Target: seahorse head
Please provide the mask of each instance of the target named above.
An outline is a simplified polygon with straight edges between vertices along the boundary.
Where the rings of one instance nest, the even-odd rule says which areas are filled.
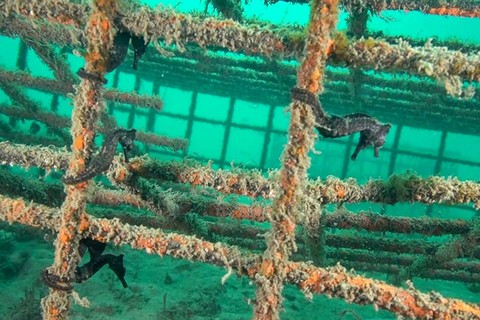
[[[374,147],[374,156],[377,157],[379,156],[379,150],[384,144],[386,140],[387,135],[391,127],[391,124],[387,124],[381,125],[375,134],[375,140],[373,141]]]
[[[128,130],[124,130],[124,134],[121,135],[119,141],[125,150],[129,151],[132,150],[133,146],[136,136],[136,131],[135,129],[132,129]]]

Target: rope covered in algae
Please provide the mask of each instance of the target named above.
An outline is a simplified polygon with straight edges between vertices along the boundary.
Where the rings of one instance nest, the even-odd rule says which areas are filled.
[[[248,26],[229,20],[225,21],[209,18],[198,17],[165,9],[160,10],[143,7],[135,12],[127,14],[121,19],[122,27],[134,34],[155,43],[161,39],[167,44],[174,43],[182,49],[186,43],[195,43],[203,47],[221,47],[233,52],[242,52],[249,55],[275,56],[287,58],[295,58],[301,55],[304,42],[303,36],[283,30],[274,30],[270,27],[254,25]],[[432,45],[428,40],[424,47],[412,47],[406,41],[402,41],[396,46],[380,39],[366,39],[352,40],[340,35],[335,41],[331,48],[332,61],[349,66],[373,68],[377,70],[394,71],[402,70],[415,74],[431,77],[443,83],[448,93],[457,96],[461,95],[468,97],[475,93],[471,90],[463,88],[463,81],[480,81],[480,56],[476,53],[468,54]],[[49,17],[52,21],[75,26],[82,25],[88,15],[88,7],[83,5],[58,3],[57,1],[43,1],[34,5],[27,3],[0,8],[0,12],[9,17],[13,12],[31,17]],[[12,35],[12,27],[0,19],[0,27]],[[438,8],[431,11],[446,14],[457,8]],[[80,42],[78,32],[71,36],[73,41]],[[69,38],[66,34],[62,33],[60,39]],[[21,28],[23,24],[19,24],[16,28]],[[53,32],[46,32],[52,37]]]
[[[410,286],[406,289],[396,287],[381,281],[368,279],[347,271],[341,266],[325,268],[316,267],[305,263],[286,262],[284,272],[285,276],[283,280],[298,287],[308,294],[324,294],[344,299],[349,302],[365,305],[371,304],[379,308],[391,311],[402,316],[421,319],[472,319],[480,317],[480,306],[466,303],[456,299],[448,299],[435,292],[422,293]],[[219,243],[215,244],[195,237],[172,233],[167,234],[160,230],[121,223],[118,219],[101,219],[85,214],[80,222],[80,226],[84,230],[83,237],[90,237],[103,242],[109,242],[119,246],[128,245],[135,249],[162,256],[166,255],[200,262],[204,262],[233,269],[240,275],[246,275],[254,280],[262,265],[260,257],[254,254],[242,255],[237,248]],[[57,209],[32,203],[27,203],[22,199],[14,199],[0,195],[0,220],[20,223],[36,227],[60,230],[62,218]]]
[[[58,235],[56,241],[55,259],[53,265],[45,271],[43,279],[55,279],[49,284],[50,288],[49,295],[42,299],[42,306],[44,319],[51,320],[67,319],[70,305],[70,292],[72,287],[71,283],[75,276],[75,271],[80,259],[78,247],[82,235],[86,230],[82,221],[86,219],[85,214],[86,202],[88,198],[89,185],[85,182],[66,187],[66,198],[61,210],[61,220]],[[71,133],[73,138],[72,151],[69,161],[69,174],[76,175],[82,172],[93,151],[95,131],[95,125],[103,109],[102,94],[103,85],[101,81],[84,80],[80,83],[75,96]],[[114,33],[110,15],[116,7],[114,0],[97,0],[93,5],[85,30],[88,44],[85,59],[85,70],[103,76],[106,70],[108,52],[112,46]]]
[[[282,156],[282,166],[280,170],[278,185],[270,214],[271,228],[267,235],[267,248],[262,257],[261,267],[257,271],[255,275],[255,281],[257,285],[256,298],[254,310],[254,319],[278,319],[283,297],[282,298],[283,283],[286,276],[286,267],[291,253],[296,250],[295,235],[296,224],[300,217],[299,205],[304,196],[302,192],[306,184],[307,170],[310,165],[308,153],[313,146],[315,135],[313,131],[315,126],[316,120],[311,102],[294,99],[290,105],[290,120],[288,132],[288,141]],[[338,17],[338,4],[337,0],[312,1],[305,51],[305,57],[298,71],[297,87],[308,92],[316,99],[318,94],[323,91],[322,81],[330,40],[330,34],[335,28]]]
[[[464,181],[451,177],[431,176],[424,178],[412,173],[392,175],[387,179],[373,179],[360,185],[354,178],[342,179],[331,176],[324,179],[308,180],[304,191],[305,195],[323,204],[330,203],[348,203],[369,202],[389,204],[404,202],[413,203],[417,202],[427,204],[440,203],[452,205],[473,203],[476,209],[480,208],[480,183],[472,181]],[[266,199],[272,199],[276,193],[274,186],[278,175],[278,171],[271,171],[268,177],[264,176],[261,171],[235,168],[231,170],[212,169],[210,165],[203,165],[195,161],[181,162],[173,161],[169,162],[159,161],[145,156],[130,160],[128,167],[122,166],[116,166],[110,170],[124,171],[122,174],[113,172],[111,174],[117,176],[126,176],[126,170],[145,178],[209,187],[226,194],[235,194],[253,197],[262,197]],[[27,168],[34,166],[48,170],[65,170],[68,166],[68,160],[69,154],[66,150],[52,147],[32,146],[7,142],[0,142],[1,149],[0,158],[0,164],[18,165]],[[264,222],[263,208],[248,208],[243,207],[231,215]]]

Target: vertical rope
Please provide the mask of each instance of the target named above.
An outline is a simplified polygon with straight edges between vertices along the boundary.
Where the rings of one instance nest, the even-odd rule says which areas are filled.
[[[66,187],[67,196],[61,208],[62,219],[55,245],[55,259],[53,265],[42,273],[43,279],[50,288],[49,295],[42,300],[42,306],[44,319],[67,319],[70,302],[70,294],[73,288],[73,282],[75,278],[75,270],[79,262],[78,245],[83,233],[87,230],[89,225],[85,213],[85,209],[89,184],[85,182]],[[72,126],[71,130],[73,141],[68,174],[75,175],[83,171],[86,163],[90,157],[94,146],[94,125],[103,109],[102,94],[103,84],[100,80],[83,79],[77,89],[72,117]],[[93,4],[91,13],[86,26],[85,33],[88,45],[88,52],[85,57],[85,71],[103,78],[107,68],[109,50],[112,46],[114,34],[110,14],[114,14],[115,6],[115,0],[96,0]]]
[[[300,219],[298,205],[303,195],[302,191],[305,185],[307,170],[310,165],[308,154],[314,143],[315,117],[311,105],[294,99],[290,106],[291,115],[288,133],[288,142],[283,154],[279,185],[277,189],[270,218],[272,226],[267,238],[267,248],[263,255],[256,281],[258,286],[254,314],[254,319],[278,319],[280,307],[283,299],[281,294],[287,271],[287,265],[290,254],[296,250],[295,237],[296,222]],[[298,71],[297,85],[300,89],[307,90],[312,94],[316,96],[323,91],[322,83],[327,55],[331,39],[330,34],[336,25],[338,14],[338,0],[314,0],[312,2],[308,32],[305,48],[305,57]]]

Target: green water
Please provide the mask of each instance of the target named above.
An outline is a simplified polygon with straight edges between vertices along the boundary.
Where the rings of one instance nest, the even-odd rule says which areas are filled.
[[[284,105],[271,105],[236,99],[233,105],[230,97],[212,95],[201,88],[173,87],[158,74],[159,96],[164,102],[164,110],[152,114],[146,109],[133,110],[129,105],[116,104],[111,109],[120,127],[132,127],[140,131],[149,131],[149,123],[154,123],[151,133],[176,138],[190,138],[186,154],[164,148],[137,143],[137,153],[148,152],[149,156],[161,160],[181,160],[186,157],[203,162],[212,159],[214,168],[230,169],[231,165],[265,170],[280,168],[279,158],[287,141],[286,134],[289,118]],[[226,271],[209,265],[148,255],[128,248],[109,246],[107,252],[124,255],[129,289],[123,289],[111,271],[106,268],[83,284],[75,286],[81,297],[87,297],[92,305],[87,309],[74,305],[71,319],[250,319],[253,310],[245,301],[255,297],[255,287],[245,278],[231,277],[224,286],[219,282]],[[480,180],[480,136],[451,132],[447,133],[439,172],[435,172],[441,147],[442,130],[402,126],[397,145],[394,140],[399,127],[395,123],[398,116],[392,109],[393,118],[384,117],[380,120],[394,124],[379,157],[374,159],[371,147],[363,151],[355,162],[348,159],[352,149],[350,137],[335,139],[317,139],[315,147],[321,154],[311,153],[312,161],[309,178],[352,177],[363,183],[372,178],[386,178],[392,173],[412,172],[425,177],[430,175],[455,176],[462,180]],[[52,242],[56,235],[20,226],[0,223],[0,319],[39,319],[38,300],[48,292],[39,279],[40,271],[52,264],[54,248]],[[465,43],[480,44],[480,19],[431,16],[416,12],[384,11],[381,16],[371,17],[367,26],[370,32],[381,31],[385,35],[417,40],[455,40]],[[306,300],[298,289],[286,285],[283,319],[396,319],[395,315],[384,311],[376,312],[372,306],[357,306],[323,296],[315,296],[313,301]],[[472,219],[477,213],[469,206],[450,206],[401,203],[386,207],[372,202],[345,206],[352,211],[367,209],[393,216],[418,217],[426,216],[447,219]],[[287,26],[308,24],[308,5],[281,3],[265,7],[261,0],[250,0],[244,6],[244,17]],[[465,283],[414,278],[415,287],[423,291],[435,290],[447,297],[480,303],[480,295],[468,289]],[[15,70],[21,44],[19,39],[0,36],[0,67],[9,70]],[[162,4],[183,12],[204,12],[205,1],[148,1],[148,5]],[[54,78],[52,72],[30,48],[25,69],[34,76]],[[46,111],[51,111],[53,94],[25,88],[25,93]],[[118,90],[129,91],[134,90],[136,79],[135,72],[119,72]],[[5,170],[33,181],[39,180],[44,174],[35,167],[27,171],[20,168],[6,166]],[[71,99],[59,96],[56,115],[71,116]],[[35,120],[17,119],[13,127],[15,132],[29,133]],[[154,82],[140,79],[137,92],[149,95],[153,93]],[[76,72],[83,64],[83,59],[69,53],[67,57],[72,72]],[[346,30],[348,14],[342,11],[338,25],[338,30]],[[115,209],[120,213],[148,214],[126,206]],[[46,126],[40,124],[40,131],[33,134],[39,138],[51,136]],[[0,104],[11,104],[10,98],[0,89]],[[58,184],[60,175],[54,173],[44,181]],[[387,78],[393,76],[365,69],[366,74]],[[323,105],[328,112],[335,113],[338,106],[327,103]],[[348,69],[328,66],[333,73],[347,73]],[[366,273],[372,277],[387,281],[386,274]],[[107,76],[108,87],[113,86],[115,71]],[[358,234],[353,231],[332,230],[331,233]],[[192,96],[196,94],[196,105],[192,116]],[[7,122],[12,120],[1,113],[0,120]],[[420,234],[406,238],[429,239]],[[208,14],[218,16],[210,4]],[[431,83],[427,78],[411,78]],[[235,221],[220,219],[220,222],[239,223]],[[253,224],[267,229],[268,224]],[[358,140],[357,134],[353,139],[353,145]],[[233,54],[238,60],[245,57]],[[33,293],[24,297],[31,289]]]

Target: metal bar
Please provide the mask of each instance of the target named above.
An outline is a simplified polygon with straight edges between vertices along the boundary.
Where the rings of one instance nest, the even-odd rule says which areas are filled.
[[[274,105],[270,105],[266,129],[265,127],[264,142],[262,148],[262,152],[260,161],[259,166],[259,168],[263,170],[266,169],[266,163],[269,150],[270,146],[270,143],[273,131],[273,122],[275,114],[276,107]]]
[[[224,136],[222,142],[222,147],[221,154],[219,162],[221,168],[224,168],[225,164],[226,154],[227,152],[229,139],[232,126],[232,121],[235,108],[235,104],[236,100],[235,98],[230,98],[229,103],[228,113],[227,114],[227,118],[224,124],[223,123],[224,129]]]
[[[448,131],[442,131],[442,133],[440,141],[440,145],[438,151],[437,159],[436,160],[434,169],[433,174],[437,175],[440,174],[442,163],[444,160],[444,154],[446,146],[446,142],[448,135]],[[428,216],[432,216],[432,214],[434,206],[433,205],[426,208],[426,215]]]

